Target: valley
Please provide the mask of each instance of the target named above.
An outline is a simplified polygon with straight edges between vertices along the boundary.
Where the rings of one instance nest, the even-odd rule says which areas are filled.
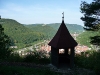
[[[19,49],[15,51],[14,52],[14,53],[18,53],[20,56],[24,56],[30,54],[35,52],[33,51],[39,51],[37,52],[44,51],[45,51],[46,54],[49,54],[51,50],[51,47],[47,44],[51,41],[49,40],[44,40],[41,42],[39,42],[31,46],[20,49]],[[85,52],[89,50],[94,49],[92,48],[87,46],[83,44],[84,45],[80,44],[77,44],[79,45],[75,47],[75,54],[82,54],[80,53]],[[72,34],[73,37],[76,41],[77,39],[76,38],[81,35],[79,34]],[[63,53],[63,51],[61,50],[59,50],[59,53]]]
[[[27,24],[21,24],[15,20],[11,19],[2,19],[0,20],[4,23],[2,25],[4,29],[4,32],[10,37],[11,41],[11,47],[9,47],[15,50],[13,51],[17,51],[17,53],[19,52],[20,53],[25,51],[26,53],[27,51],[40,50],[38,49],[48,51],[48,49],[47,49],[48,47],[50,52],[50,47],[48,45],[47,40],[49,40],[50,41],[56,33],[60,25],[60,23],[43,24],[31,24],[25,25]],[[98,33],[93,32],[89,32],[91,33],[85,31],[85,33],[82,26],[75,24],[66,24],[67,27],[69,31],[74,38],[78,43],[79,44],[76,48],[77,50],[81,50],[80,49],[84,51],[85,47],[88,51],[88,49],[94,49],[94,45],[92,46],[91,46],[89,38],[90,37],[97,35],[99,35],[99,31]],[[46,40],[46,42],[43,41]],[[87,42],[84,41],[87,40]],[[75,51],[78,52],[80,51]],[[86,36],[87,35],[89,36]]]

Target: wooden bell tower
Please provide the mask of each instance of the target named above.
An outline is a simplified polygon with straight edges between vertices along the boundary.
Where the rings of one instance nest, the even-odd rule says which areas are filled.
[[[60,65],[62,63],[68,64],[70,67],[71,69],[74,65],[74,60],[75,50],[74,49],[76,45],[77,47],[77,43],[71,35],[68,30],[64,22],[64,13],[63,11],[62,15],[63,13],[62,22],[57,32],[53,38],[49,43],[48,45],[52,46],[51,47],[51,64],[57,67],[58,69]],[[59,50],[62,49],[64,50],[64,53],[62,54],[59,53]]]

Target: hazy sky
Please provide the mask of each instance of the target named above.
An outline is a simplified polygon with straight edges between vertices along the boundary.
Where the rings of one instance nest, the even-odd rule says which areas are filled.
[[[82,15],[80,12],[80,6],[81,0],[0,0],[0,14],[2,18],[7,18],[14,19],[23,24],[27,24],[40,23],[48,24],[49,23],[61,23],[62,19],[62,12],[64,12],[65,16],[65,23],[74,24],[84,25],[83,24],[83,23],[80,19],[80,18]],[[92,2],[92,0],[83,0],[87,2]]]

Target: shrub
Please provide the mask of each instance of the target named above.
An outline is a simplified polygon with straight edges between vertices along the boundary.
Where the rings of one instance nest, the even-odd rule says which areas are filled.
[[[30,54],[23,56],[21,56],[17,53],[11,53],[10,56],[5,59],[1,60],[0,61],[4,61],[13,62],[26,62],[40,64],[49,64],[50,62],[50,57],[46,55],[49,55],[44,51],[30,51],[32,52],[27,52]]]
[[[89,51],[82,55],[76,55],[75,60],[75,64],[81,67],[87,68],[93,70],[99,75],[100,75],[100,52],[97,52],[93,50],[91,51]],[[88,53],[89,56],[87,56]]]
[[[24,62],[32,62],[41,64],[45,64],[50,63],[50,58],[45,55],[48,54],[44,51],[35,51],[33,52],[28,55],[24,57]]]
[[[11,54],[6,60],[12,62],[22,62],[23,61],[23,57],[22,57],[17,53],[13,53],[15,54]]]

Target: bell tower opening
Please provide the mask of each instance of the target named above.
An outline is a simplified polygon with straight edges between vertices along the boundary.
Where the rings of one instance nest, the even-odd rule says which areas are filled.
[[[68,55],[72,54],[71,53],[71,49],[69,47],[68,51]]]
[[[59,54],[64,54],[65,53],[65,49],[59,49]]]

